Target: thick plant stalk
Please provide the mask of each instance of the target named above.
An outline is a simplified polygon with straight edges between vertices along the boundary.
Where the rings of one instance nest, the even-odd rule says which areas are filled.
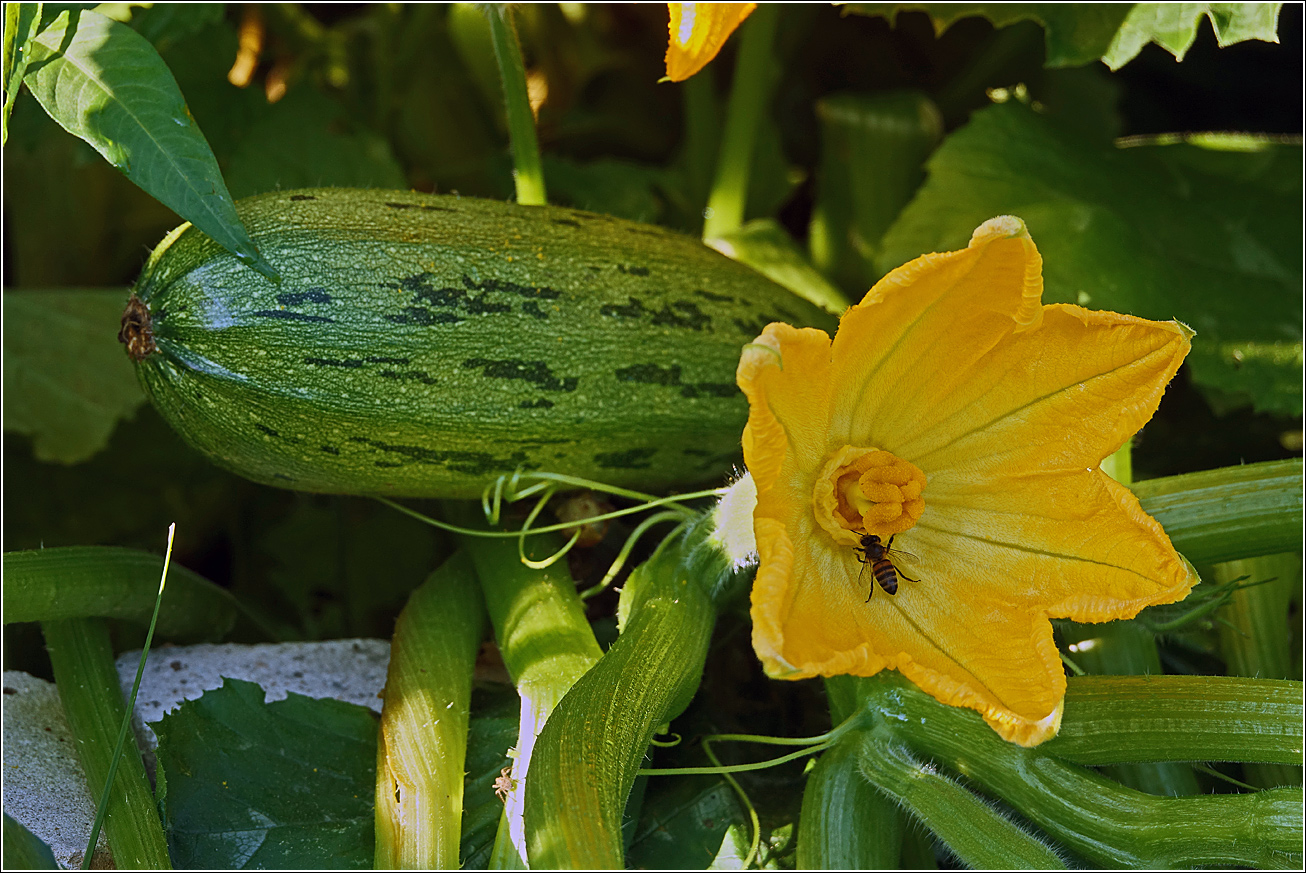
[[[897,867],[902,850],[903,824],[897,803],[878,789],[858,769],[859,745],[855,736],[850,736],[822,754],[808,775],[804,790],[798,832],[797,861],[799,869],[892,869]]]
[[[93,796],[99,795],[111,769],[113,752],[126,711],[106,625],[102,619],[66,619],[41,623],[62,705],[77,746],[77,752]],[[171,863],[160,819],[139,752],[131,742],[121,753],[104,829],[119,869],[171,869]]]
[[[378,739],[377,762],[375,867],[379,869],[457,869],[459,857],[465,762],[472,677],[485,622],[485,611],[474,569],[466,554],[458,551],[414,591],[396,621]]]
[[[861,773],[926,824],[968,866],[978,869],[1064,869],[1066,865],[1052,848],[1024,830],[958,783],[918,760],[903,746],[881,735],[864,735],[858,757]]]
[[[1278,867],[1300,865],[1302,840],[1301,789],[1275,789],[1252,794],[1161,797],[1140,793],[1052,755],[1052,742],[1030,750],[1003,741],[972,712],[943,705],[891,673],[862,682],[864,700],[882,716],[882,726],[916,753],[963,775],[980,790],[1004,800],[1072,851],[1099,865],[1119,867],[1181,867],[1224,866]],[[1153,713],[1146,700],[1135,700],[1134,718],[1149,725],[1143,736],[1164,734],[1167,721]],[[1184,747],[1182,726],[1167,741],[1176,748],[1171,758],[1202,752]],[[1130,736],[1107,736],[1127,759]],[[1225,740],[1224,758],[1244,758],[1235,743]],[[1163,684],[1172,677],[1128,677],[1130,681]],[[1068,704],[1062,730],[1076,716]]]
[[[1230,675],[1271,679],[1293,678],[1292,645],[1290,630],[1290,604],[1294,595],[1301,590],[1301,556],[1296,553],[1286,553],[1218,564],[1211,569],[1213,582],[1222,583],[1245,577],[1244,586],[1233,592],[1231,602],[1221,610],[1219,627],[1221,648]],[[1260,787],[1301,785],[1302,767],[1280,764],[1247,764],[1244,770],[1247,781]]]
[[[98,546],[79,546],[4,553],[3,613],[5,623],[96,617],[124,619],[144,625],[149,622],[158,596],[158,580],[164,562],[160,556],[133,549]],[[157,633],[169,639],[211,640],[220,638],[235,623],[236,605],[232,595],[192,571],[173,563],[169,569],[168,596],[160,606]]]
[[[1137,482],[1129,487],[1139,498],[1143,509],[1161,523],[1178,551],[1196,566],[1300,549],[1303,518],[1303,461],[1299,459],[1242,465]]]
[[[545,569],[533,569],[520,563],[514,541],[463,536],[460,540],[474,563],[503,660],[521,698],[520,725],[504,815],[490,860],[491,868],[524,867],[526,845],[523,812],[536,739],[555,707],[577,680],[597,662],[602,654],[589,625],[564,559]],[[558,549],[563,543],[557,536],[541,535],[527,540],[526,554],[539,561]],[[465,506],[448,504],[446,510],[451,519],[468,526],[475,524],[476,515]]]

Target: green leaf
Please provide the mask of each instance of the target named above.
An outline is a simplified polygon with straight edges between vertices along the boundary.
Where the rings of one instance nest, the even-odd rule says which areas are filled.
[[[847,12],[887,17],[893,24],[898,13],[906,11],[923,11],[931,17],[936,33],[940,34],[958,20],[970,17],[983,17],[999,28],[1024,20],[1033,20],[1045,28],[1046,53],[1045,67],[1079,66],[1100,59],[1108,49],[1129,12],[1130,4],[1047,3],[849,3],[844,8]]]
[[[651,781],[645,795],[640,817],[627,856],[627,866],[636,869],[706,869],[719,852],[731,824],[744,824],[747,820],[734,789],[720,776],[692,776],[688,777],[661,777]]]
[[[282,701],[264,703],[264,691],[255,683],[226,679],[223,686],[185,704],[157,724],[159,766],[166,774],[165,818],[173,861],[178,868],[370,869],[373,849],[373,802],[377,727],[375,716],[366,708],[329,699],[317,700],[294,694]]]
[[[116,338],[126,295],[122,289],[44,291],[8,291],[4,293],[4,429],[30,435],[37,459],[72,464],[87,460],[105,447],[118,421],[128,417],[146,400],[138,385],[133,366]]]
[[[278,280],[275,270],[262,258],[240,222],[213,154],[190,113],[171,73],[150,43],[129,27],[90,11],[63,10],[33,41],[26,83],[50,116],[71,133],[88,142],[127,177],[269,279]]]
[[[585,163],[547,154],[542,161],[545,175],[554,201],[580,209],[602,213],[650,224],[661,217],[661,205],[655,190],[667,181],[667,172],[660,168],[622,160],[605,158]]]
[[[43,3],[5,3],[4,8],[3,58],[3,76],[4,98],[2,114],[0,118],[0,144],[7,143],[9,117],[19,89],[23,81],[29,61],[29,49],[31,41],[38,31]]]
[[[1129,12],[1107,51],[1102,54],[1102,61],[1114,71],[1130,61],[1150,42],[1155,42],[1181,62],[1195,40],[1198,29],[1204,17],[1210,19],[1219,46],[1223,47],[1246,40],[1253,39],[1277,43],[1277,20],[1282,3],[1137,3]]]
[[[504,813],[504,803],[495,793],[495,784],[503,769],[513,763],[506,753],[518,742],[520,699],[510,686],[487,686],[473,688],[465,767],[460,853],[460,862],[463,869],[484,869],[488,867],[500,820]]]
[[[733,259],[748,266],[799,296],[835,315],[840,315],[848,308],[849,302],[808,260],[784,228],[775,219],[755,219],[718,238],[707,240],[707,244]]]
[[[1161,320],[1178,319],[1198,331],[1189,360],[1195,383],[1208,392],[1252,402],[1259,411],[1301,414],[1301,147],[1259,139],[1213,136],[1132,140],[1111,147],[1077,137],[1013,101],[978,111],[933,154],[927,181],[884,238],[885,265],[901,264],[925,252],[963,248],[975,227],[993,216],[1010,213],[1024,219],[1044,258],[1045,302],[1073,303]]]
[[[243,197],[272,190],[325,186],[407,189],[408,182],[385,140],[370,132],[339,132],[345,120],[339,104],[312,88],[299,88],[266,110],[266,118],[251,127],[231,156],[226,178],[235,197]]]
[[[20,823],[5,813],[3,817],[3,867],[10,870],[59,869],[50,847]]]
[[[161,51],[199,32],[209,26],[222,20],[224,13],[224,3],[156,3],[147,8],[136,9],[130,21],[132,27]]]

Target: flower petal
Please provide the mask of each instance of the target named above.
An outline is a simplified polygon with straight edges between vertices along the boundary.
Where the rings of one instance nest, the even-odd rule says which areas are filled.
[[[1168,384],[1190,348],[1191,331],[1177,323],[1158,323],[1109,312],[1094,312],[1070,305],[1045,306],[1042,324],[1030,332],[1008,335],[986,351],[983,366],[969,369],[959,378],[942,374],[938,384],[920,383],[912,387],[932,414],[912,433],[904,422],[895,449],[901,456],[929,471],[931,490],[990,490],[992,477],[1092,468],[1131,437],[1153,415]]]
[[[1006,336],[1036,328],[1042,317],[1041,258],[1019,219],[1000,217],[980,226],[967,249],[950,253],[926,255],[886,275],[842,320],[833,345],[834,393],[840,399],[831,427],[832,436],[850,444],[878,446],[914,462],[901,448],[904,441],[932,428],[931,397],[948,393],[958,383],[968,382],[975,370],[989,372],[985,355]]]
[[[957,497],[935,495],[925,514],[904,542],[920,559],[912,568],[926,581],[942,567],[959,566],[967,569],[959,590],[1008,601],[1023,608],[1037,607],[1051,617],[1072,617],[1079,621],[1093,622],[1132,617],[1145,606],[1180,601],[1198,580],[1192,568],[1177,553],[1160,525],[1143,511],[1135,495],[1096,469],[1067,473],[1004,479],[991,482],[991,488]]]
[[[669,43],[665,60],[668,79],[676,82],[685,80],[695,74],[714,58],[730,35],[756,7],[756,3],[669,3]]]
[[[827,426],[830,391],[830,338],[825,332],[814,328],[797,329],[783,323],[773,323],[752,343],[745,347],[737,371],[737,382],[749,400],[750,412],[743,439],[745,461],[761,495],[773,486],[779,477],[786,458],[799,470],[810,472],[821,465],[828,440]],[[810,484],[802,499],[806,502]]]

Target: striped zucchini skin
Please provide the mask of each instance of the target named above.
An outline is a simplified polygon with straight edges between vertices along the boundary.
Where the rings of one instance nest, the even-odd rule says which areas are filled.
[[[560,472],[627,487],[659,490],[719,479],[737,457],[748,406],[733,381],[740,350],[771,320],[831,327],[831,317],[763,277],[687,237],[659,228],[570,209],[520,206],[476,199],[379,190],[313,189],[258,195],[236,205],[259,250],[281,272],[282,284],[269,282],[188,224],[177,229],[151,254],[124,317],[123,333],[146,393],[184,439],[222,466],[259,483],[314,492],[426,497],[473,497],[498,476],[518,469]]]

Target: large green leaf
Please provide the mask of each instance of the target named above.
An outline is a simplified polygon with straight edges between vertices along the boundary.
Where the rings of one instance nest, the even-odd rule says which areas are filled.
[[[37,33],[41,17],[42,3],[5,3],[4,7],[3,58],[3,77],[4,99],[2,113],[0,117],[0,143],[6,143],[8,136],[8,120],[17,94],[25,75],[28,63],[30,43]]]
[[[897,265],[926,252],[963,248],[974,228],[992,216],[1011,213],[1024,219],[1044,258],[1045,302],[1068,302],[1160,320],[1178,319],[1198,331],[1189,360],[1195,382],[1217,401],[1252,402],[1259,411],[1301,414],[1301,146],[1252,139],[1215,136],[1134,140],[1129,148],[1100,145],[1066,133],[1024,106],[1013,102],[975,112],[969,124],[949,137],[929,161],[929,179],[884,238],[885,266]]]
[[[157,724],[159,766],[166,776],[165,819],[172,858],[178,868],[242,869],[249,868],[312,869],[371,868],[373,849],[373,806],[377,726],[375,716],[363,707],[329,699],[317,700],[294,694],[282,701],[264,703],[264,691],[255,683],[226,679],[223,686],[185,704]]]
[[[937,34],[941,33],[958,20],[970,17],[983,17],[999,28],[1025,20],[1035,21],[1045,27],[1046,67],[1078,66],[1097,60],[1107,51],[1130,10],[1129,4],[1047,3],[850,3],[843,8],[848,12],[887,17],[893,24],[899,12],[918,11],[929,14]]]
[[[122,289],[45,291],[12,291],[4,293],[4,429],[30,435],[37,459],[71,464],[86,460],[104,448],[118,421],[131,415],[144,400],[131,363],[116,339],[126,294]]]
[[[847,12],[888,17],[892,23],[900,11],[921,11],[928,14],[940,34],[960,18],[980,16],[1001,28],[1022,20],[1032,20],[1044,26],[1047,51],[1046,67],[1078,66],[1100,59],[1115,71],[1131,60],[1150,42],[1155,42],[1182,61],[1204,16],[1210,19],[1220,47],[1251,39],[1275,42],[1280,3],[853,3],[845,5]]]
[[[241,197],[272,190],[324,186],[396,188],[407,188],[409,184],[385,140],[373,133],[342,131],[345,121],[340,105],[313,88],[298,88],[265,110],[265,118],[251,126],[231,156],[227,178],[234,196]]]
[[[1223,47],[1246,40],[1253,39],[1277,43],[1277,20],[1282,3],[1140,3],[1133,6],[1101,60],[1114,71],[1131,60],[1150,42],[1155,42],[1181,62],[1194,41],[1203,18],[1209,18],[1219,46]]]
[[[276,280],[275,270],[262,258],[240,222],[214,156],[189,111],[174,78],[152,45],[129,27],[90,11],[63,10],[31,41],[26,83],[50,116],[71,133],[88,142],[127,177],[264,275]]]

